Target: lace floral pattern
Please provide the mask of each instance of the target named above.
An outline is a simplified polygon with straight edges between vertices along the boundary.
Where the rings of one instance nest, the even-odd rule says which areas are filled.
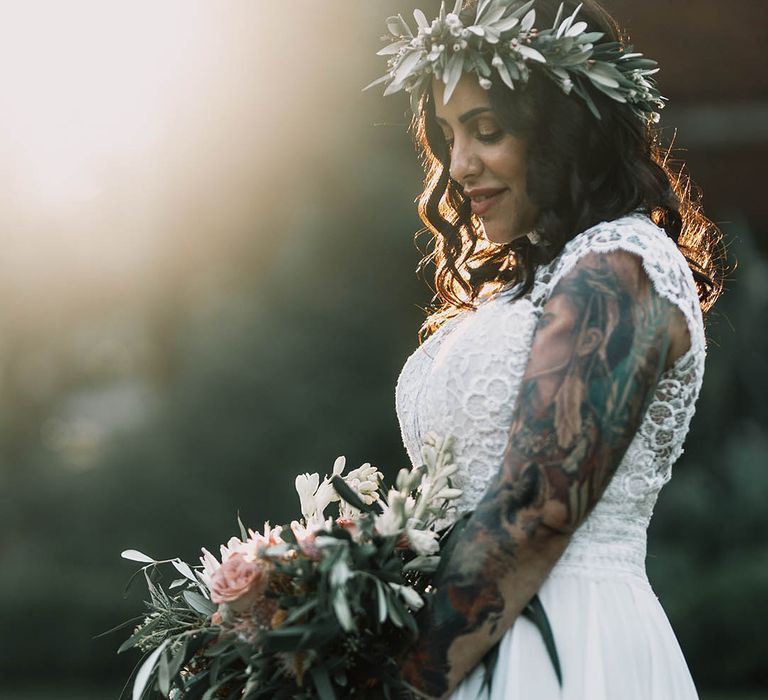
[[[517,394],[529,355],[536,323],[555,285],[586,253],[622,250],[638,255],[657,292],[681,309],[688,326],[692,346],[662,376],[639,429],[598,504],[576,533],[552,574],[577,571],[586,575],[624,575],[645,579],[646,532],[659,491],[670,478],[672,466],[680,456],[702,382],[705,353],[703,323],[692,273],[673,241],[645,216],[637,213],[609,222],[603,222],[573,238],[554,262],[538,270],[532,290],[523,298],[511,300],[515,288],[505,289],[445,323],[408,358],[398,378],[395,392],[396,408],[404,444],[412,462],[419,465],[421,438],[429,431],[453,436],[457,466],[456,485],[464,491],[458,505],[459,512],[474,509],[502,461]]]

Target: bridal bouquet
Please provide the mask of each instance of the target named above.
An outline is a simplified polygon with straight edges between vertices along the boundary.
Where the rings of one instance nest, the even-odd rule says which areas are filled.
[[[448,441],[432,436],[425,442],[422,466],[398,473],[395,486],[384,492],[380,473],[368,463],[344,475],[345,459],[337,458],[329,477],[306,473],[295,478],[303,517],[284,526],[265,525],[262,533],[244,529],[220,548],[219,558],[204,549],[199,566],[191,566],[177,558],[159,562],[135,550],[124,551],[122,557],[139,562],[149,590],[148,611],[119,651],[136,648],[146,654],[134,677],[132,700],[160,695],[171,699],[348,698],[394,698],[406,690],[395,661],[416,636],[415,615],[429,590],[429,575],[435,571],[451,537],[439,537],[436,527],[462,493],[449,482],[457,467],[453,464]],[[175,580],[163,585],[159,566],[172,570]],[[338,505],[334,515],[325,514],[332,502]]]

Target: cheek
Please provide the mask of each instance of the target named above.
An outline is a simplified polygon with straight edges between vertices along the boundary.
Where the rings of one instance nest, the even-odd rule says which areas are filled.
[[[497,170],[500,176],[508,182],[524,189],[527,171],[526,150],[524,143],[508,135],[507,141],[503,141],[495,157]]]

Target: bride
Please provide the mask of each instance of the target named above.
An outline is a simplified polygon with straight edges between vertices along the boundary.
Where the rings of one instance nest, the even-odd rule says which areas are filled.
[[[452,12],[442,11],[432,23],[416,9],[417,32],[412,32],[401,17],[390,18],[389,72],[382,78],[388,94],[403,89],[411,94],[414,134],[427,173],[418,213],[435,238],[436,287],[439,304],[422,328],[428,337],[406,361],[396,386],[396,404],[404,442],[414,464],[419,464],[421,439],[429,432],[454,436],[462,511],[472,513],[420,619],[420,636],[403,660],[403,676],[422,696],[460,699],[679,700],[698,697],[683,654],[645,573],[646,531],[656,499],[681,451],[704,375],[705,341],[702,317],[721,292],[720,233],[690,198],[686,181],[673,175],[657,147],[653,128],[663,101],[651,77],[654,63],[620,44],[615,23],[596,2],[460,0]],[[537,628],[519,613],[537,591],[548,616],[563,670],[561,686]],[[480,660],[498,643],[498,654],[489,679]]]

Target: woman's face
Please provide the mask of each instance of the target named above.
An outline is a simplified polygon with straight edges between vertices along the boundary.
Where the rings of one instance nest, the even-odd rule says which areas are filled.
[[[443,105],[444,83],[434,78],[432,86],[436,118],[449,145],[451,177],[462,186],[465,194],[471,198],[472,211],[482,220],[485,236],[495,243],[508,243],[532,231],[538,212],[528,196],[526,186],[526,142],[504,131],[494,113],[487,92],[479,85],[475,75],[463,74],[447,105]]]

